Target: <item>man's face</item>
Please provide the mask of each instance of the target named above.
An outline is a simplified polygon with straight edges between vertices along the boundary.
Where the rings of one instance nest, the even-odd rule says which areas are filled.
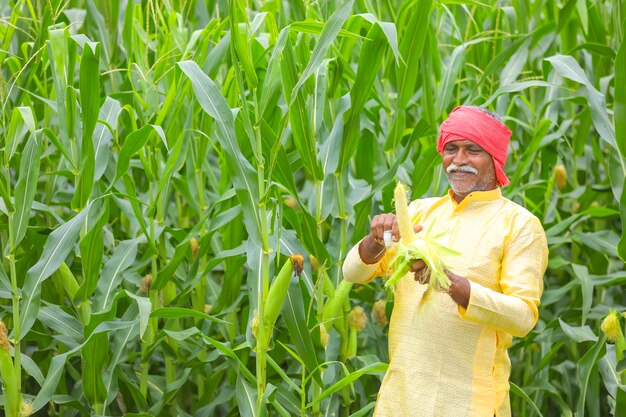
[[[475,191],[485,191],[497,188],[497,183],[492,156],[477,144],[469,140],[460,140],[447,143],[444,148],[442,157],[444,171],[456,196],[463,197]]]

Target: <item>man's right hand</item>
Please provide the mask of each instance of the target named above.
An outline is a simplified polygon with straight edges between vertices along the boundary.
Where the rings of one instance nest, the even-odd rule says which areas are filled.
[[[384,239],[384,235],[385,231],[391,231],[391,235],[392,241],[396,242],[400,239],[396,214],[384,214],[376,215],[372,220],[370,228],[370,234],[364,238],[359,247],[359,254],[362,260],[366,264],[373,264],[379,262],[386,250]],[[422,230],[422,225],[413,225],[416,234]],[[421,268],[417,268],[420,270],[415,272],[421,272]],[[424,262],[417,261],[422,264]]]
[[[364,238],[359,247],[359,254],[362,260],[366,264],[373,264],[379,262],[386,250],[384,239],[384,232],[390,230],[392,234],[392,240],[397,241],[399,236],[396,214],[381,214],[375,216],[372,220],[370,228],[370,234]]]

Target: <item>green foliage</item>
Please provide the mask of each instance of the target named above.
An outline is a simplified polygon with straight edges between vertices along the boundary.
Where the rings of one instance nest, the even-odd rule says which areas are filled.
[[[559,415],[620,416],[626,403],[624,355],[603,337],[599,324],[610,310],[625,311],[626,207],[626,45],[626,9],[623,1],[602,0],[492,1],[368,0],[174,1],[14,0],[0,4],[0,248],[0,315],[10,332],[11,353],[4,352],[2,377],[14,379],[4,397],[5,411],[15,416],[19,405],[49,415],[163,416],[174,415],[367,415],[372,409],[388,357],[385,329],[369,323],[359,332],[349,326],[348,313],[355,304],[368,311],[387,294],[379,280],[365,286],[342,285],[341,266],[347,251],[367,233],[370,215],[392,211],[391,199],[396,179],[409,184],[413,198],[442,195],[447,187],[434,145],[439,123],[459,104],[483,105],[498,112],[514,133],[506,170],[512,182],[502,192],[534,213],[546,227],[551,252],[538,326],[529,336],[512,344],[512,407],[516,416]],[[276,304],[267,310],[274,328],[252,333],[253,317],[263,317],[271,282],[291,255],[306,255],[301,278],[281,279],[282,314],[276,319]]]

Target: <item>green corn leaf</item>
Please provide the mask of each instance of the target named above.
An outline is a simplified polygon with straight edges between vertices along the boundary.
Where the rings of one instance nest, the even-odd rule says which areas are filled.
[[[217,87],[211,79],[203,73],[194,61],[184,61],[177,64],[191,81],[195,95],[202,108],[215,120],[217,135],[218,139],[224,150],[227,157],[229,168],[237,194],[244,210],[244,220],[248,232],[254,241],[261,245],[260,233],[262,220],[259,216],[257,206],[259,199],[256,172],[241,153],[235,132],[232,113],[227,103]]]
[[[248,82],[251,87],[256,87],[258,80],[254,66],[248,36],[248,27],[249,23],[246,17],[245,6],[241,0],[230,0],[230,21],[231,45],[243,67],[244,73]]]
[[[319,364],[316,352],[314,347],[311,333],[308,328],[305,313],[306,308],[298,280],[292,280],[289,286],[282,315],[297,352],[309,372],[312,373],[316,381],[322,386],[321,376],[317,370]]]
[[[594,287],[593,283],[590,278],[587,268],[581,265],[573,264],[572,267],[575,275],[578,279],[580,281],[582,294],[582,306],[581,325],[584,325],[585,323],[593,302],[593,293]]]
[[[73,248],[79,236],[80,231],[89,212],[91,206],[89,205],[71,219],[53,231],[46,240],[41,257],[27,272],[22,290],[23,297],[20,306],[20,334],[15,335],[16,340],[21,340],[28,332],[34,323],[40,305],[41,287],[42,282],[50,276],[53,272],[57,270]]]
[[[65,157],[65,161],[69,164],[74,171],[78,171],[78,167],[75,164],[72,158],[65,147],[61,142],[56,135],[52,130],[48,128],[42,129],[42,134],[46,136],[59,152]]]
[[[97,283],[95,302],[93,308],[94,312],[100,312],[107,311],[110,307],[117,290],[117,286],[121,283],[123,272],[134,264],[136,257],[139,243],[146,240],[142,237],[121,242],[118,246],[115,252],[105,264],[102,270],[100,277]]]
[[[241,361],[237,355],[230,347],[223,343],[206,336],[202,334],[204,342],[211,345],[217,349],[220,353],[222,355],[230,359],[232,363],[237,365],[235,366],[248,381],[254,386],[256,386],[257,381],[255,377],[245,366]]]
[[[236,396],[239,414],[244,417],[252,417],[257,416],[257,408],[256,404],[257,396],[257,392],[255,388],[246,382],[245,378],[237,378],[236,389]]]
[[[363,44],[359,57],[358,70],[354,84],[350,92],[351,102],[351,106],[343,135],[344,139],[341,147],[340,158],[340,162],[337,168],[337,172],[340,172],[350,160],[355,152],[360,134],[360,125],[361,111],[366,101],[372,94],[372,88],[375,80],[382,65],[382,59],[386,50],[386,46],[388,42],[386,35],[381,26],[377,24],[373,24],[368,32],[367,39]]]
[[[27,129],[29,131],[31,136],[36,137],[34,116],[30,107],[19,106],[13,109],[9,126],[6,136],[3,136],[5,148],[4,155],[4,161],[5,165],[8,165],[18,148]]]
[[[4,179],[0,179],[0,197],[2,197],[2,203],[5,205],[1,209],[4,214],[8,216],[10,212],[12,212],[11,213],[15,211],[15,207],[13,206],[11,197],[8,192],[7,188],[4,184]]]
[[[80,321],[66,312],[60,307],[56,305],[45,305],[40,307],[37,318],[45,325],[49,328],[54,330],[59,334],[75,342],[69,346],[74,347],[83,342],[83,333]]]
[[[14,247],[17,247],[25,235],[29,221],[31,208],[36,194],[40,168],[41,147],[35,137],[31,136],[25,146],[21,156],[19,178],[15,188],[15,210],[13,227],[14,241]]]
[[[52,77],[55,91],[58,119],[64,121],[66,120],[66,87],[68,83],[68,75],[71,70],[73,73],[73,62],[69,62],[74,55],[70,53],[69,42],[69,33],[64,24],[49,29],[49,40],[47,41],[50,59],[49,62],[52,69]],[[69,148],[69,135],[67,123],[59,122],[60,139],[64,147]]]
[[[423,52],[423,58],[420,65],[421,81],[421,86],[420,105],[422,109],[422,117],[428,124],[432,126],[436,124],[435,105],[435,101],[433,89],[433,85],[435,84],[435,75],[434,64],[437,54],[432,52],[433,48],[437,49],[436,40],[434,40],[432,35],[428,34],[424,43]]]
[[[576,374],[576,380],[580,389],[576,410],[576,414],[581,416],[585,414],[585,405],[587,398],[587,390],[592,369],[603,355],[606,349],[606,337],[602,336],[581,358],[577,363]]]
[[[159,176],[159,180],[157,194],[157,217],[161,222],[165,218],[167,205],[168,206],[172,187],[172,177],[174,173],[181,169],[185,161],[188,149],[188,142],[184,137],[180,137],[169,152],[164,171]]]
[[[539,417],[543,417],[543,415],[535,404],[529,396],[524,391],[524,390],[512,382],[509,382],[511,388],[511,392],[520,397],[528,404],[530,405],[535,414],[539,416]]]
[[[289,26],[290,31],[310,34],[317,35],[321,34],[325,26],[323,22],[307,19],[308,20],[299,21],[291,23]],[[351,31],[340,29],[336,36],[340,36],[347,37],[357,39],[363,39],[360,35]]]
[[[139,337],[143,340],[148,324],[152,309],[152,305],[149,298],[136,295],[127,291],[123,291],[127,296],[135,301],[139,312],[138,322],[139,326]]]
[[[605,96],[596,89],[590,81],[578,63],[571,56],[561,55],[556,55],[545,59],[550,62],[557,73],[564,77],[580,84],[584,87],[585,95],[591,112],[593,123],[601,138],[614,148],[617,148],[614,126],[610,122],[606,110],[606,101]]]
[[[83,50],[80,67],[80,96],[82,123],[81,150],[81,154],[79,166],[79,174],[77,180],[77,191],[74,197],[73,204],[74,208],[82,208],[90,198],[93,187],[95,168],[95,155],[93,135],[97,120],[100,106],[100,77],[99,68],[100,44],[96,42],[87,42],[83,43]]]
[[[98,409],[106,402],[107,394],[103,377],[103,372],[108,351],[108,339],[107,334],[99,333],[91,336],[89,341],[81,348],[83,391],[86,399],[93,409]]]
[[[260,114],[264,116],[265,119],[266,112],[275,110],[269,104],[278,100],[278,94],[280,89],[281,77],[280,69],[281,67],[281,55],[289,38],[290,31],[285,27],[279,34],[267,66],[267,71],[264,80],[259,104],[260,108]]]
[[[405,108],[409,100],[414,93],[416,83],[426,37],[430,27],[429,20],[431,12],[432,0],[416,0],[411,2],[412,8],[407,6],[407,10],[411,10],[411,15],[403,33],[400,34],[400,45],[399,49],[404,62],[397,67],[397,76],[399,87],[398,91],[399,93],[398,108],[402,109]]]
[[[435,101],[435,114],[437,118],[440,118],[443,114],[447,112],[450,107],[450,101],[453,91],[457,84],[459,73],[464,62],[465,54],[467,43],[458,46],[455,48],[450,57],[450,61],[444,73],[441,83],[441,87]]]
[[[496,90],[485,102],[480,105],[485,107],[490,105],[493,101],[502,95],[514,92],[524,91],[525,90],[532,87],[553,87],[553,85],[544,81],[525,81],[517,82],[506,85],[504,85]]]
[[[353,1],[349,0],[343,4],[333,13],[324,26],[317,43],[311,55],[311,58],[291,93],[289,101],[290,103],[294,102],[301,87],[304,83],[317,69],[321,63],[327,52],[349,15],[353,5]]]
[[[127,173],[130,166],[131,159],[138,151],[144,147],[154,132],[156,132],[165,143],[166,141],[165,134],[160,126],[152,125],[146,125],[140,129],[129,134],[125,140],[120,151],[116,171],[115,179],[111,185],[113,186],[117,180]]]
[[[55,356],[52,359],[46,376],[44,381],[32,402],[32,413],[35,413],[44,407],[51,399],[55,392],[63,372],[66,361],[82,349],[90,341],[93,336],[102,333],[107,333],[115,330],[132,326],[133,322],[125,323],[120,323],[116,325],[106,322],[95,328],[91,335],[80,345],[68,351]]]
[[[310,118],[310,113],[304,98],[304,94],[300,92],[295,92],[295,86],[297,70],[295,56],[292,46],[288,42],[284,48],[281,64],[281,78],[285,97],[295,94],[290,106],[289,113],[289,119],[291,123],[292,131],[292,135],[300,156],[305,171],[311,177],[317,179],[321,178],[321,170],[316,157],[315,140],[313,134]]]
[[[219,319],[210,315],[193,310],[184,308],[172,307],[163,307],[156,309],[151,313],[151,317],[159,318],[176,319],[186,317],[190,317],[208,320],[218,323],[224,324],[228,324],[226,320]]]
[[[5,30],[0,55],[0,64],[4,64],[6,52],[8,51],[14,35],[18,22],[20,15],[20,9],[24,6],[17,3],[15,3],[12,8],[9,21]]]
[[[38,366],[28,355],[22,354],[21,357],[21,363],[23,368],[25,372],[33,378],[40,386],[44,384],[45,378]]]
[[[358,411],[350,415],[350,417],[362,417],[366,415],[369,415],[369,412],[375,407],[376,403],[377,402],[370,402],[370,403]]]
[[[626,187],[623,187],[621,193],[615,193],[617,184],[621,183],[620,178],[626,178],[626,142],[622,139],[626,136],[626,79],[624,75],[626,72],[626,40],[622,39],[615,58],[614,74],[615,74],[614,86],[615,90],[613,95],[614,99],[614,116],[615,138],[623,138],[616,142],[621,158],[616,155],[611,155],[610,163],[612,161],[611,179],[613,186],[614,194],[619,195],[618,200],[621,214],[622,236],[618,245],[618,254],[622,260],[626,260]],[[626,29],[626,20],[622,24],[622,34]],[[617,160],[621,161],[619,169],[615,161]],[[621,397],[626,400],[626,394]]]
[[[186,368],[180,372],[175,381],[167,385],[162,395],[159,399],[149,410],[151,414],[155,415],[159,415],[161,411],[166,405],[170,404],[177,394],[180,389],[184,386],[187,381],[191,371],[191,368]]]
[[[377,362],[366,366],[349,374],[325,390],[319,395],[313,399],[313,401],[306,407],[310,407],[317,404],[325,398],[351,384],[364,374],[373,374],[382,373],[386,371],[389,365],[385,363]]]
[[[78,302],[85,301],[94,293],[100,277],[100,270],[104,249],[104,242],[102,232],[103,229],[109,221],[110,213],[108,201],[104,201],[102,205],[102,209],[98,211],[98,216],[91,226],[87,233],[79,244],[82,262],[83,281],[74,298]]]
[[[99,111],[98,118],[101,122],[96,124],[93,135],[94,157],[95,162],[94,181],[98,181],[104,173],[107,167],[111,150],[110,150],[112,135],[110,128],[115,130],[117,123],[118,117],[121,111],[121,106],[119,102],[107,96]]]
[[[577,327],[568,325],[567,323],[560,319],[559,318],[559,323],[564,333],[570,338],[578,343],[589,341],[597,341],[598,338],[593,332],[589,326],[585,326]]]

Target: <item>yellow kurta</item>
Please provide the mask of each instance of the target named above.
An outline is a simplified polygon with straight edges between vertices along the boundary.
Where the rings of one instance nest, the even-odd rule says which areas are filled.
[[[543,289],[543,275],[547,266],[548,251],[545,233],[538,219],[525,209],[502,196],[500,189],[471,193],[458,205],[454,200],[451,193],[441,198],[430,198],[413,201],[409,207],[414,223],[423,225],[425,230],[431,222],[436,222],[434,233],[444,232],[438,241],[461,254],[444,258],[444,263],[449,270],[470,281],[471,291],[467,310],[457,305],[448,294],[431,292],[428,298],[421,300],[427,286],[417,283],[410,273],[398,281],[394,290],[395,303],[390,323],[389,338],[390,364],[382,383],[374,415],[378,417],[507,417],[511,416],[509,396],[510,361],[507,352],[514,336],[524,336],[532,330],[538,318],[538,307]],[[357,244],[346,257],[343,268],[344,278],[350,282],[364,283],[384,274],[393,251],[388,252],[378,264],[368,265],[361,262]]]

